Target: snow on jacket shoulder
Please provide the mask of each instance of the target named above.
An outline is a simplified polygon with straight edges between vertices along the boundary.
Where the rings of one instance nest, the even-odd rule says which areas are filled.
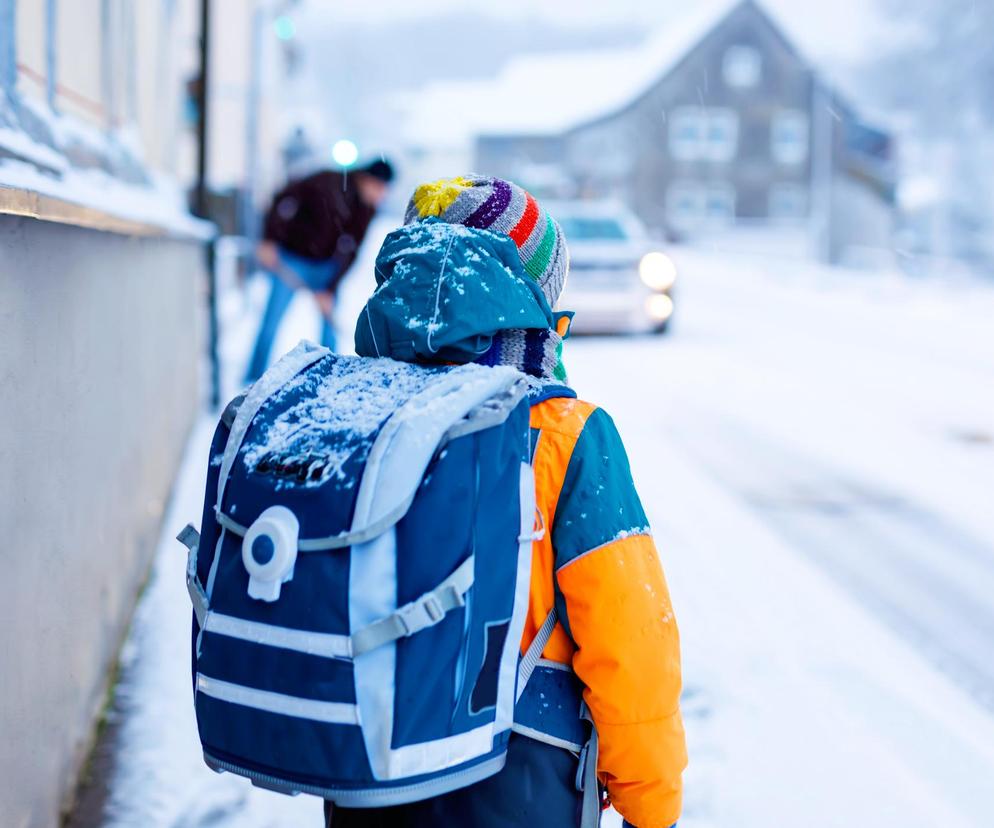
[[[625,449],[611,418],[600,408],[576,399],[559,397],[541,402],[532,407],[531,423],[536,442],[534,461],[538,502],[550,530],[534,547],[529,615],[522,642],[523,653],[555,603],[561,620],[542,656],[571,666],[584,684],[584,696],[601,739],[598,771],[617,810],[637,828],[669,828],[680,816],[682,788],[681,775],[687,760],[679,700],[681,686],[679,636],[659,558],[633,482]]]

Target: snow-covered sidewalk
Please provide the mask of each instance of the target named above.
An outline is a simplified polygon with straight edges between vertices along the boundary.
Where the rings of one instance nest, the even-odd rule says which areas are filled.
[[[210,826],[257,828],[322,825],[321,802],[309,797],[284,797],[257,789],[236,776],[215,774],[203,764],[194,715],[190,672],[190,608],[185,586],[186,551],[174,538],[187,522],[200,523],[210,442],[216,422],[214,416],[203,415],[193,431],[165,518],[153,574],[139,607],[122,654],[121,678],[115,703],[120,720],[116,756],[106,808],[106,825],[124,828],[203,828]]]

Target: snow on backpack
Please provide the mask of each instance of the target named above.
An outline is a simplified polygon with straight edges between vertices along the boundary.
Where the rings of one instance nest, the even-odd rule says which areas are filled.
[[[213,438],[201,535],[189,526],[179,536],[190,550],[187,580],[194,606],[193,665],[196,714],[206,762],[216,770],[234,772],[275,791],[313,793],[347,807],[380,807],[422,799],[469,785],[502,769],[517,701],[532,673],[572,676],[537,665],[556,619],[552,614],[523,658],[519,648],[528,605],[532,544],[537,535],[527,377],[510,368],[474,366],[423,367],[382,359],[339,357],[304,341],[269,370],[236,408],[229,406]]]

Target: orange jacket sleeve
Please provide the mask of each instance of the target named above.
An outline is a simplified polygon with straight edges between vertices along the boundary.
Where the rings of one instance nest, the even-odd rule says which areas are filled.
[[[600,745],[598,771],[617,810],[637,828],[669,828],[680,816],[682,789],[681,775],[687,761],[684,732],[679,707],[681,684],[679,635],[659,558],[631,479],[627,458],[611,419],[598,409],[587,421],[572,454],[560,496],[553,531],[558,586],[565,603],[568,628],[576,648],[572,667],[585,686],[584,696],[598,730]]]

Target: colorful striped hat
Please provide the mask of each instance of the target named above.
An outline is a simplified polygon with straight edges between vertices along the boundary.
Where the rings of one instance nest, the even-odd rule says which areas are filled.
[[[564,236],[560,227],[530,194],[517,185],[501,179],[471,174],[466,176],[439,180],[419,185],[409,203],[405,216],[406,225],[434,215],[444,221],[507,235],[516,243],[526,273],[537,281],[550,306],[554,308],[565,284],[569,258]]]

